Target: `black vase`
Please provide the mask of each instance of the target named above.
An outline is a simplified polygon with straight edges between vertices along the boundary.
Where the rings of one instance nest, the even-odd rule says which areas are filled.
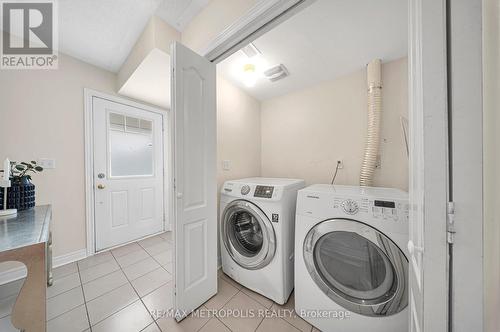
[[[20,211],[25,210],[31,208],[35,206],[35,185],[31,183],[30,178],[26,176],[19,178],[11,178],[11,186],[8,190],[7,205],[7,209],[16,209]],[[4,190],[0,190],[0,209],[3,209],[4,205]]]

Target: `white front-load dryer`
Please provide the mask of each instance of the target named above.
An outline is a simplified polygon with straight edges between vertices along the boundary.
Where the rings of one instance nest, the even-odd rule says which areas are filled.
[[[242,285],[280,304],[286,303],[294,285],[293,271],[294,231],[297,191],[305,186],[304,180],[274,178],[249,178],[225,182],[221,190],[220,211],[220,230],[222,265],[223,272]]]
[[[408,332],[408,271],[407,246],[409,229],[408,218],[408,193],[396,189],[348,186],[314,185],[299,191],[297,202],[295,253],[295,307],[297,314],[323,332],[357,332],[361,331],[382,332]]]

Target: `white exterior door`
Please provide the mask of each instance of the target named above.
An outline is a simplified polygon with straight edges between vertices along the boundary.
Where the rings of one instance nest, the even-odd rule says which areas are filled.
[[[174,133],[174,191],[175,220],[174,224],[175,256],[175,307],[178,313],[177,320],[183,319],[187,314],[201,305],[217,292],[217,210],[216,157],[216,86],[215,65],[177,42],[173,44],[171,52],[173,129]]]
[[[164,226],[164,189],[163,122],[162,115],[138,108],[96,97],[93,97],[92,104],[93,113],[94,181],[95,215],[95,235],[96,251],[122,244],[162,231]]]
[[[447,232],[447,207],[449,190],[448,177],[448,125],[446,47],[446,11],[445,0],[411,0],[409,4],[409,65],[410,143],[410,239],[408,244],[410,269],[409,276],[410,332],[423,332],[448,331],[448,255]]]

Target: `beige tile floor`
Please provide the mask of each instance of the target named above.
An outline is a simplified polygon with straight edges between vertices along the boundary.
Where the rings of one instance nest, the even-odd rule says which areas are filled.
[[[201,314],[197,316],[191,315],[178,324],[173,319],[154,314],[172,308],[172,268],[171,233],[165,233],[90,257],[81,261],[63,266],[54,270],[54,285],[47,290],[47,332],[80,332],[85,331],[102,332],[158,332],[183,331],[217,332],[221,331],[245,332],[318,331],[293,313],[293,293],[287,304],[281,306],[262,296],[238,284],[222,273],[218,275],[218,294],[205,303],[200,309]],[[0,332],[18,331],[9,323],[11,310],[23,281],[21,280],[0,286]],[[221,312],[236,312],[236,309],[264,313],[255,317],[229,317]]]

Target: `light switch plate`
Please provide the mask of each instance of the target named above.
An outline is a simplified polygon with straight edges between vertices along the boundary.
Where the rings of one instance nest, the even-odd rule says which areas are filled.
[[[222,164],[223,170],[228,171],[230,171],[231,167],[231,163],[230,160],[223,160]]]
[[[55,159],[45,158],[40,158],[37,160],[37,164],[41,166],[45,169],[55,169],[56,165]]]

